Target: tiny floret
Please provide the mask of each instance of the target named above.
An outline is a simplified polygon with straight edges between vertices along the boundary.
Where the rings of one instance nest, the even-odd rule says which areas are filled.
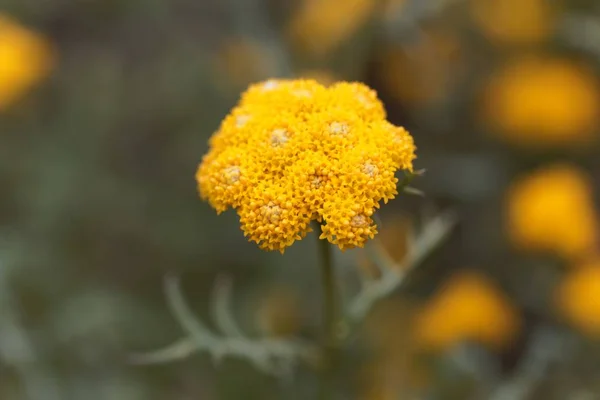
[[[321,226],[321,237],[343,249],[362,246],[378,232],[372,216],[382,201],[387,202],[398,194],[395,173],[399,170],[412,171],[415,149],[413,139],[406,130],[387,122],[384,109],[375,92],[363,84],[342,82],[326,87],[312,80],[271,80],[251,86],[242,96],[240,101],[223,121],[219,129],[210,139],[210,150],[204,157],[196,174],[199,193],[219,213],[231,208],[237,209],[243,234],[263,249],[282,251],[311,231],[310,222],[316,220]]]
[[[365,163],[363,170],[366,174],[372,177],[373,177],[378,173],[378,169],[377,166],[369,162]]]

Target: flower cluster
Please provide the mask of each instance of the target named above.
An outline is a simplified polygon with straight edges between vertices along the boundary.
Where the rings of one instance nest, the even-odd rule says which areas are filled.
[[[240,102],[225,119],[210,141],[210,150],[203,160],[196,174],[200,195],[220,213],[231,207],[237,209],[244,234],[263,249],[281,251],[310,232],[310,220],[318,220],[322,225],[321,239],[326,239],[343,249],[361,246],[377,232],[372,216],[382,199],[385,203],[397,195],[395,172],[400,169],[412,171],[415,148],[412,138],[407,131],[388,122],[382,105],[373,91],[363,84],[340,82],[327,88],[312,80],[271,80],[251,86],[243,95]]]

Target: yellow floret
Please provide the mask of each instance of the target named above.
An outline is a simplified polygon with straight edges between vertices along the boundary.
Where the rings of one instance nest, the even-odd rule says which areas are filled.
[[[395,172],[401,169],[412,171],[415,148],[412,138],[407,131],[386,121],[384,108],[374,92],[363,84],[342,82],[327,88],[312,80],[270,80],[253,85],[243,94],[240,102],[224,120],[220,128],[210,140],[210,150],[201,163],[196,176],[201,197],[209,202],[219,213],[231,207],[237,209],[244,234],[263,249],[283,251],[295,241],[303,238],[310,230],[311,219],[322,223],[322,237],[344,249],[361,246],[378,232],[371,217],[381,201],[386,202],[397,195]]]

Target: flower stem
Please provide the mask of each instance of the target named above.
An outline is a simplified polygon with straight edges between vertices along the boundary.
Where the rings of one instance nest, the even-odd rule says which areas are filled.
[[[319,250],[321,261],[321,275],[323,290],[322,304],[323,310],[323,335],[321,344],[323,355],[323,368],[319,391],[319,399],[324,400],[332,399],[334,391],[333,384],[338,345],[337,336],[338,313],[337,294],[333,265],[332,255],[330,243],[326,240],[318,240],[319,244]],[[315,223],[318,227],[317,231],[320,236],[321,230],[320,224]]]

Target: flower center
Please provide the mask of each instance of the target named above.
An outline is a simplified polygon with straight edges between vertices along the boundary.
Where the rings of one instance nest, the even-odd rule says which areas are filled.
[[[346,135],[349,131],[349,127],[347,124],[335,121],[329,124],[329,131],[331,134],[338,135]]]
[[[279,147],[284,145],[289,139],[288,133],[286,129],[279,128],[272,131],[271,138],[270,140],[273,147]]]
[[[368,225],[368,221],[366,217],[364,215],[360,214],[352,217],[351,222],[350,222],[353,227],[358,227],[356,228],[365,227]]]
[[[312,179],[311,183],[311,187],[315,189],[320,188],[322,183],[322,180],[320,176],[316,176]]]
[[[267,204],[261,207],[261,213],[264,217],[268,218],[270,222],[275,223],[279,221],[282,210],[279,206],[275,205],[272,201]]]
[[[233,165],[235,166],[230,166],[224,169],[223,171],[223,175],[225,179],[226,182],[230,185],[237,183],[239,180],[241,173],[240,167]]]
[[[369,162],[366,162],[363,167],[363,172],[368,175],[372,177],[373,177],[378,174],[379,170],[377,166]]]

